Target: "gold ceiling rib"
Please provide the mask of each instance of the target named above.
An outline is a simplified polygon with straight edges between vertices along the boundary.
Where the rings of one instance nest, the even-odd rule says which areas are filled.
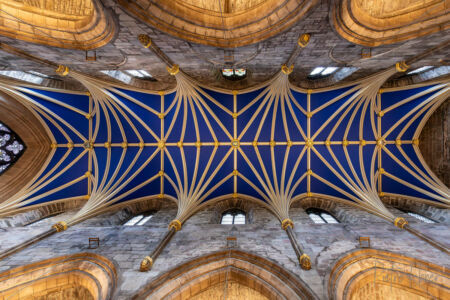
[[[164,198],[176,201],[178,205],[177,217],[169,224],[169,230],[152,254],[142,262],[141,269],[148,271],[162,248],[188,218],[202,207],[202,202],[223,183],[233,177],[234,183],[234,194],[220,197],[238,197],[250,200],[256,199],[237,193],[237,178],[241,178],[255,189],[267,203],[266,207],[276,215],[290,238],[302,268],[307,269],[311,267],[310,260],[290,231],[294,225],[289,218],[289,208],[292,202],[303,197],[324,195],[311,193],[310,186],[312,177],[349,197],[360,207],[393,223],[400,228],[407,230],[448,253],[448,249],[409,227],[405,219],[393,216],[383,205],[379,197],[382,192],[382,175],[401,181],[382,169],[381,159],[377,159],[380,165],[375,166],[375,159],[380,157],[386,143],[396,143],[397,139],[404,143],[413,143],[419,151],[414,141],[401,141],[402,132],[396,140],[388,141],[387,135],[381,136],[381,122],[380,87],[390,76],[404,68],[393,67],[358,82],[348,93],[355,93],[312,135],[310,120],[313,115],[341,99],[342,94],[311,111],[311,90],[307,90],[307,109],[302,108],[293,96],[288,78],[289,72],[281,70],[267,85],[262,93],[239,111],[236,104],[238,91],[233,92],[233,110],[228,109],[207,94],[175,64],[168,62],[168,70],[177,80],[176,95],[168,109],[157,111],[121,92],[110,83],[88,76],[64,66],[57,69],[60,74],[70,76],[81,82],[89,91],[90,98],[89,111],[82,111],[48,96],[46,100],[62,106],[89,119],[89,136],[85,137],[57,114],[22,93],[26,89],[0,81],[0,89],[19,100],[38,116],[38,112],[58,129],[68,139],[68,144],[58,145],[53,137],[53,150],[41,173],[46,168],[57,147],[68,148],[55,167],[38,180],[40,174],[17,194],[0,204],[0,214],[13,213],[15,209],[82,180],[88,180],[88,201],[69,221],[57,223],[45,236],[64,230],[68,227],[102,212],[144,185],[160,179],[160,194],[146,198]],[[60,187],[29,199],[27,197],[39,191],[87,154],[90,167],[84,175]],[[359,141],[346,141],[350,125],[356,117],[356,112],[361,107],[365,113],[368,109],[377,113],[377,118],[371,113],[371,127],[376,140],[364,142],[362,132],[363,117],[359,121]],[[159,136],[137,115],[109,91],[117,93],[136,103],[160,118],[162,131]],[[350,120],[346,127],[345,138],[338,143],[343,145],[347,161],[356,180],[345,170],[330,148],[335,130],[351,112]],[[356,196],[351,195],[315,173],[310,163],[311,152],[315,153],[319,158]],[[204,120],[214,141],[210,146],[215,146],[204,170],[199,172],[200,149],[203,145],[200,139],[198,117]],[[243,150],[240,141],[259,114],[263,114],[252,144],[256,153],[259,166],[254,166]],[[95,143],[99,130],[101,112],[106,118],[108,140],[111,140],[111,119],[117,123],[123,142],[119,144],[106,143],[99,145]],[[124,187],[134,178],[155,158],[157,154],[161,154],[161,167],[144,182],[125,193],[119,194]],[[440,86],[445,88],[412,113],[417,117],[418,113],[427,107],[435,108],[449,95],[449,84],[445,83]],[[197,146],[194,175],[188,182],[186,158],[183,149],[184,145]],[[351,143],[359,144],[359,162],[363,174],[362,180],[357,176],[345,146]],[[429,195],[448,204],[448,189],[433,176],[421,179],[424,183],[437,189],[442,196]],[[197,142],[189,145],[184,140],[188,108],[192,111]],[[253,172],[262,190],[238,171],[237,158],[239,152]],[[207,102],[211,102],[233,118],[233,132],[229,132],[212,110]],[[274,149],[277,144],[287,145],[280,182],[278,180]],[[275,120],[278,106],[281,110],[286,141],[274,141]],[[180,114],[183,121],[181,140],[177,143],[170,144],[166,141],[172,130],[176,120]],[[244,129],[239,134],[237,128],[237,118],[254,104],[258,108]],[[292,145],[305,145],[290,174],[287,170],[287,159]],[[372,156],[371,170],[366,170],[362,162],[362,148],[367,144],[377,145]],[[272,178],[267,170],[258,148],[261,144],[271,146],[271,157]],[[147,144],[158,147],[136,171],[130,172]],[[286,116],[289,112],[296,127],[305,141],[291,141]],[[219,146],[231,146],[211,175],[207,175]],[[128,147],[139,147],[138,152],[123,174],[119,174]],[[146,144],[125,111],[144,127],[155,141]],[[94,147],[106,147],[108,159],[104,170],[100,170]],[[139,138],[139,143],[128,144],[120,115]],[[325,160],[315,148],[315,144],[326,145],[338,169]],[[316,137],[326,125],[338,118],[326,141],[317,141]],[[74,148],[84,148],[78,156],[61,171],[55,171],[63,163]],[[178,169],[167,147],[179,147],[183,165]],[[294,182],[294,176],[301,159],[305,154],[307,158],[307,171]],[[219,169],[229,157],[233,157],[234,171],[229,174],[218,174]],[[271,123],[270,141],[258,141],[265,120]],[[111,147],[122,147],[122,154],[118,164],[111,166]],[[307,118],[306,132],[301,126],[293,111],[293,106],[298,107]],[[210,121],[215,121],[230,141],[218,141]],[[67,133],[57,122],[62,123],[82,140],[84,144],[74,144]],[[175,188],[177,199],[164,194],[164,178]],[[175,179],[164,173],[164,160],[166,156],[175,173]],[[295,188],[306,179],[308,190],[306,194],[294,195]],[[175,115],[170,124],[165,124],[164,117],[172,109]],[[220,181],[207,191],[207,187],[215,176],[222,176]],[[159,50],[147,40],[143,44],[153,51]],[[420,96],[415,95],[403,101],[411,101]],[[164,93],[160,92],[161,103],[164,104]],[[109,170],[114,169],[113,175],[108,179]],[[268,114],[271,106],[275,108],[273,114]],[[370,172],[370,181],[365,175]],[[391,110],[396,107],[389,107],[385,111]],[[33,239],[24,244],[33,243]]]

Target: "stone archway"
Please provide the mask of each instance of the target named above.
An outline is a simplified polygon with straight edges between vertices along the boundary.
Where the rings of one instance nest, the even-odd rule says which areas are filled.
[[[306,284],[297,277],[277,264],[255,255],[246,252],[235,250],[229,250],[214,253],[194,259],[158,277],[147,285],[136,295],[131,299],[193,299],[197,300],[206,299],[223,299],[225,292],[228,299],[302,299],[309,300],[318,298]]]
[[[32,1],[30,0],[2,0],[0,3],[0,34],[11,38],[45,45],[71,49],[88,50],[97,48],[105,45],[114,37],[116,30],[116,25],[112,17],[98,0],[65,0],[64,2],[51,0]]]
[[[336,263],[331,272],[328,283],[328,291],[329,299],[336,300],[350,300],[365,299],[370,300],[374,299],[381,300],[395,299],[404,300],[450,299],[450,271],[445,267],[439,266],[417,259],[385,251],[372,249],[364,249],[355,251],[343,257]]]
[[[91,253],[79,253],[72,255],[68,255],[42,261],[19,267],[0,273],[0,299],[39,299],[72,300],[82,299],[89,300],[107,300],[112,299],[115,288],[117,284],[117,275],[116,268],[113,263],[103,256]]]

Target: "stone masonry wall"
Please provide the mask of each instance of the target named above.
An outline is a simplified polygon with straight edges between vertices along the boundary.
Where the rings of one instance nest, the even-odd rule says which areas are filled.
[[[286,233],[280,227],[279,221],[269,211],[255,204],[248,204],[247,209],[252,215],[250,224],[242,225],[217,225],[217,205],[213,205],[191,217],[164,250],[156,261],[151,271],[144,273],[138,271],[142,258],[150,253],[167,229],[167,225],[176,215],[176,205],[169,203],[163,203],[152,219],[143,226],[123,226],[127,209],[93,218],[39,242],[20,252],[0,261],[0,272],[19,266],[62,255],[83,252],[93,252],[105,256],[117,264],[119,280],[115,299],[129,299],[148,283],[165,272],[192,259],[217,251],[226,249],[226,236],[237,236],[237,246],[239,250],[247,251],[276,262],[305,281],[320,299],[327,299],[327,277],[336,260],[346,253],[359,247],[358,236],[370,236],[372,248],[395,252],[444,266],[450,267],[450,260],[448,256],[408,233],[368,213],[340,204],[333,208],[336,217],[341,217],[343,222],[336,224],[314,224],[309,218],[301,202],[294,204],[291,210],[291,217],[295,224],[294,230],[299,241],[310,256],[313,264],[312,271],[301,270]],[[46,229],[62,216],[57,216],[30,227],[0,227],[0,252],[7,245],[15,244]],[[450,247],[450,233],[448,223],[424,224],[404,214],[411,226]],[[99,249],[88,249],[88,237],[100,237],[100,245]],[[402,215],[399,211],[391,208],[396,215]]]

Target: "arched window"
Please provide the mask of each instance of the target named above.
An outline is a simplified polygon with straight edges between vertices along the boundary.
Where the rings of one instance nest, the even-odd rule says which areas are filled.
[[[244,68],[226,68],[222,69],[222,76],[227,79],[230,80],[239,80],[244,79],[247,75],[247,70]]]
[[[328,66],[330,67],[326,67],[318,66],[320,67],[315,67],[310,73],[308,77],[310,78],[314,78],[323,77],[330,75],[336,72],[339,68],[338,67],[334,67]]]
[[[125,223],[124,222],[124,226],[141,226],[148,222],[151,219],[155,212],[153,211],[149,211],[151,212],[146,212],[146,213],[135,216],[134,216]]]
[[[315,208],[308,208],[306,211],[307,213],[314,223],[319,224],[325,224],[329,223],[330,224],[334,224],[339,223],[339,221],[326,211],[321,209]]]
[[[402,211],[404,212],[410,216],[415,218],[425,223],[437,223],[437,222],[431,219],[424,216],[411,211]]]
[[[228,210],[223,213],[222,216],[221,220],[221,224],[228,225],[236,224],[237,225],[242,224],[246,224],[246,215],[244,211],[236,209],[231,209],[233,210]]]
[[[4,124],[0,122],[0,175],[9,167],[17,161],[24,151],[25,147],[21,139]]]

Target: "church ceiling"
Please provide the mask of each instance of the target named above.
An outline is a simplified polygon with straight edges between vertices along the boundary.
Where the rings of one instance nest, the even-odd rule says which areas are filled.
[[[162,92],[134,89],[100,80],[62,66],[57,69],[60,74],[74,78],[89,90],[88,94],[34,87],[1,82],[0,90],[9,94],[33,111],[45,127],[52,142],[52,150],[45,164],[33,180],[14,196],[0,203],[0,214],[8,214],[22,208],[61,200],[87,199],[85,206],[66,223],[71,225],[120,203],[156,198],[175,201],[178,205],[177,219],[183,222],[207,203],[235,197],[259,202],[277,215],[280,220],[288,218],[290,203],[303,197],[318,196],[355,205],[390,221],[396,219],[382,204],[380,197],[400,195],[416,201],[449,204],[450,191],[430,170],[423,160],[418,147],[418,138],[422,128],[432,112],[449,96],[450,88],[448,80],[401,88],[379,89],[385,81],[404,66],[399,64],[367,78],[344,85],[326,89],[306,90],[291,85],[288,78],[293,69],[286,66],[271,80],[254,88],[239,91],[217,89],[199,84],[174,65],[169,71],[176,78],[176,88]]]
[[[372,47],[412,39],[417,37],[450,28],[450,1],[446,0],[376,0],[372,1],[358,0],[344,0],[342,1],[335,1],[332,14],[332,22],[337,32],[344,38],[354,43]]]
[[[286,28],[268,38],[240,47],[234,44],[232,48],[215,47],[191,41],[168,33],[143,21],[115,0],[108,0],[101,3],[103,12],[114,29],[109,40],[94,47],[82,46],[92,44],[80,38],[75,39],[81,43],[75,47],[70,41],[56,36],[55,45],[49,46],[36,40],[31,42],[25,38],[27,34],[8,34],[0,35],[0,42],[12,45],[33,55],[73,67],[87,74],[107,80],[116,80],[101,71],[122,71],[143,69],[152,75],[153,81],[132,78],[128,84],[133,87],[155,90],[166,90],[175,87],[177,81],[166,72],[164,64],[154,55],[149,55],[136,39],[139,34],[148,34],[156,45],[174,61],[178,62],[182,70],[201,83],[211,86],[230,89],[241,89],[255,86],[273,77],[278,71],[280,66],[288,60],[296,46],[298,37],[303,33],[311,33],[310,43],[293,62],[296,66],[290,77],[291,83],[304,88],[319,88],[357,80],[393,65],[398,61],[405,60],[446,41],[450,31],[443,26],[441,31],[392,44],[385,44],[375,47],[369,47],[344,39],[335,30],[330,14],[334,1],[321,1],[300,18]],[[44,67],[24,58],[3,53],[0,57],[0,69],[25,72],[34,71],[50,76],[42,81],[41,85],[66,89],[83,90],[83,86],[71,78],[54,76],[53,69]],[[430,75],[439,76],[433,72],[427,72],[420,74],[396,74],[386,82],[385,86],[397,86],[422,82],[430,79]],[[412,69],[423,66],[446,67],[449,63],[445,49],[424,57],[419,63],[411,65]],[[245,79],[237,81],[225,80],[219,72],[225,66],[234,66],[247,69],[248,75]],[[328,66],[341,68],[350,68],[352,72],[336,72],[328,76],[317,78],[309,78],[310,71],[319,66]],[[249,9],[265,4],[272,1],[220,1],[235,5],[235,12],[230,8],[231,13],[240,13]],[[219,7],[209,7],[210,3],[219,1],[182,1],[187,5],[197,6],[201,9],[208,9],[214,14]],[[175,5],[181,1],[140,1],[143,8],[148,8],[150,2],[160,5]],[[92,1],[95,8],[100,1]],[[92,2],[85,0],[83,5]],[[137,3],[130,0],[129,5]],[[4,3],[18,2],[10,0]],[[96,60],[87,60],[95,56]],[[73,3],[78,3],[74,1],[63,1]],[[73,49],[60,48],[66,46]],[[363,57],[363,53],[371,55]]]
[[[192,0],[188,1],[167,1],[161,0],[131,1],[119,0],[120,5],[132,15],[158,29],[171,35],[193,42],[217,47],[232,48],[253,44],[273,36],[289,28],[308,13],[319,1],[315,0],[309,1],[284,0],[286,1],[264,0],[243,1],[239,0],[205,1]]]
[[[67,0],[63,1],[51,0],[36,1],[30,0],[0,0],[0,35],[35,43],[52,46],[72,49],[87,50],[100,47],[106,44],[113,38],[116,29],[113,21],[110,16],[96,0]]]

